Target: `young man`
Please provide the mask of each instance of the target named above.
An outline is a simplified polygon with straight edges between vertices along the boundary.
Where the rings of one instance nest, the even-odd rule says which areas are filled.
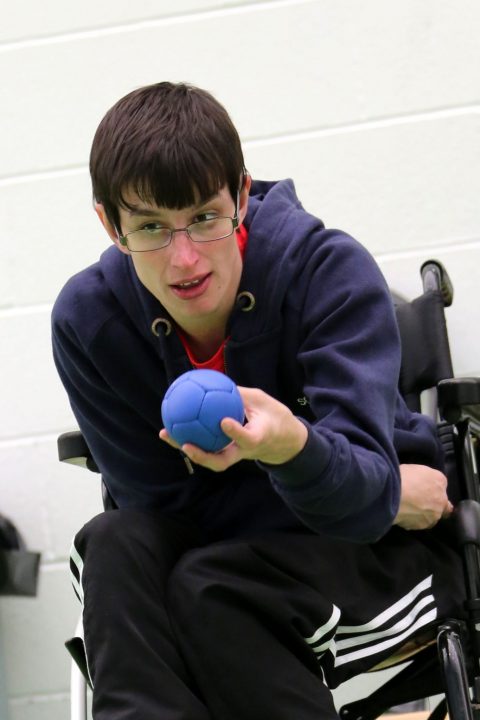
[[[113,244],[96,263],[69,280],[52,312],[54,357],[80,426],[117,509],[94,518],[76,535],[72,555],[73,581],[82,603],[95,720],[336,718],[329,688],[381,662],[408,638],[457,606],[462,585],[457,558],[430,533],[409,533],[431,526],[451,511],[434,427],[424,418],[408,411],[396,390],[401,352],[390,294],[374,261],[360,245],[340,231],[328,229],[302,208],[291,181],[253,182],[245,170],[239,136],[222,106],[205,91],[181,84],[161,83],[131,92],[108,112],[95,134],[90,163],[96,211]],[[211,454],[189,445],[179,449],[161,426],[160,405],[169,383],[192,366],[225,371],[239,386],[247,413],[244,427],[227,417],[221,426],[233,442],[221,453]]]

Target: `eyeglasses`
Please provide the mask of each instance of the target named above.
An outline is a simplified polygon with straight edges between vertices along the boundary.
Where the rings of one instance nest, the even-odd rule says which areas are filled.
[[[203,220],[196,221],[183,228],[170,229],[157,222],[146,223],[141,229],[129,232],[119,238],[120,243],[132,252],[146,252],[158,250],[169,246],[176,232],[185,232],[192,242],[205,243],[223,239],[231,235],[238,226],[238,199],[234,217],[222,216],[217,216]]]

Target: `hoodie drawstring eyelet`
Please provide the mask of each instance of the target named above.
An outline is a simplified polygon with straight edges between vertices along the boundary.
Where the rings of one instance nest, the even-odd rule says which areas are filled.
[[[159,333],[158,326],[163,324],[165,336],[169,336],[172,331],[172,323],[165,318],[155,318],[151,325],[151,332],[157,337],[159,337]]]
[[[247,312],[251,311],[255,307],[256,301],[254,296],[251,292],[247,291],[243,291],[237,295],[237,303],[241,305],[241,312]]]

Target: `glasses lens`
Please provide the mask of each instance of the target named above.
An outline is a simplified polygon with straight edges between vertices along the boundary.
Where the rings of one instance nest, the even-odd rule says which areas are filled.
[[[152,227],[148,227],[127,234],[127,245],[130,250],[136,252],[144,252],[161,248],[169,244],[170,240],[170,230],[164,227],[152,225]]]
[[[126,235],[127,247],[133,252],[146,252],[156,250],[165,247],[170,244],[172,231],[167,228],[153,224],[140,230],[131,232]],[[231,235],[235,226],[233,218],[227,217],[217,217],[208,220],[196,222],[189,225],[187,229],[189,235],[192,240],[199,243],[212,241],[224,238]]]
[[[197,222],[192,224],[188,227],[189,234],[192,240],[196,242],[207,242],[212,241],[226,237],[232,234],[233,230],[233,223],[231,218],[227,217],[217,217],[209,220]]]

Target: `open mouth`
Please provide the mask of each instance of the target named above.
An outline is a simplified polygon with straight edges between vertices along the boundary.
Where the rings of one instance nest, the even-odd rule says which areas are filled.
[[[179,283],[170,285],[171,288],[177,296],[186,299],[196,297],[205,291],[210,281],[211,273]]]

